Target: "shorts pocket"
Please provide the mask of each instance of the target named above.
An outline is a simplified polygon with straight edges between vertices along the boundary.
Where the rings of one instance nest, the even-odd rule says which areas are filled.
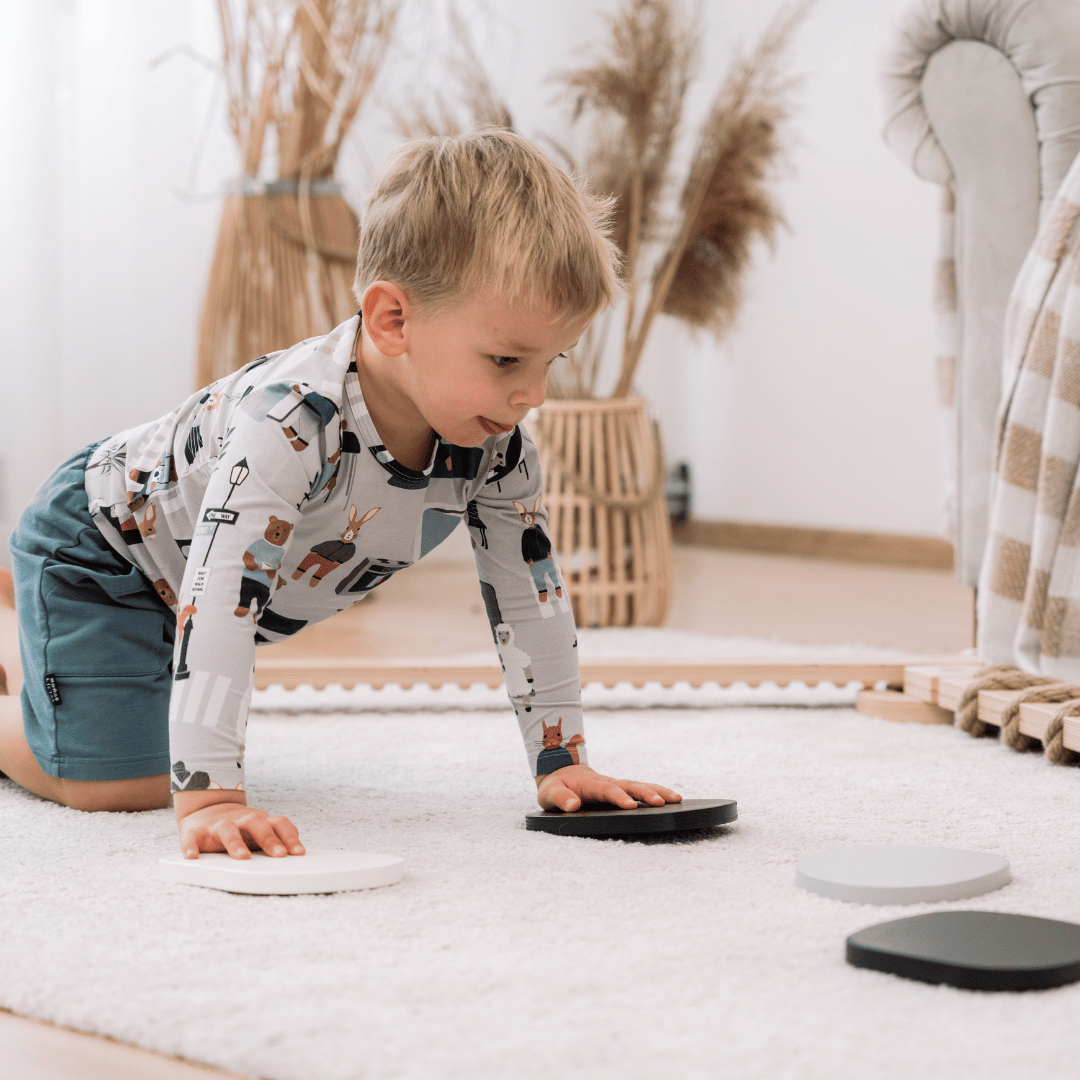
[[[167,669],[146,675],[49,675],[56,693],[52,700],[56,757],[68,767],[80,762],[91,768],[95,762],[108,769],[127,763],[155,762],[151,773],[168,772],[168,712],[172,679]]]
[[[55,579],[46,599],[47,642],[45,650],[45,671],[58,678],[79,677],[99,678],[113,676],[126,678],[158,675],[169,670],[176,628],[171,613],[153,596],[132,597],[136,605],[117,603],[93,582],[77,583]]]

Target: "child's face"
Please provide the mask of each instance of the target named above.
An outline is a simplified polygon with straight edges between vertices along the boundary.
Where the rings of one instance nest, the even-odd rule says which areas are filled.
[[[592,319],[582,319],[564,328],[551,321],[550,313],[544,306],[522,307],[483,294],[462,301],[448,311],[427,316],[418,313],[406,318],[407,347],[401,371],[401,387],[425,420],[445,440],[459,446],[478,446],[491,436],[511,430],[523,419],[529,410],[544,403],[547,374],[553,359],[574,345]]]

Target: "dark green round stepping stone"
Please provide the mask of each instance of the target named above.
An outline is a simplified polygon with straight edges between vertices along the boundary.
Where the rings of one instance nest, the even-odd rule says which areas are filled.
[[[560,835],[591,837],[625,836],[694,830],[728,823],[737,819],[737,803],[733,800],[685,799],[681,802],[655,807],[640,803],[636,809],[621,809],[608,804],[586,804],[576,812],[540,811],[526,815],[526,828],[531,831],[543,831]]]
[[[881,923],[855,933],[846,940],[846,960],[854,966],[873,969],[931,983],[941,983],[972,990],[1013,991],[1053,988],[1080,980],[1080,924],[1017,914],[980,911],[942,911]]]

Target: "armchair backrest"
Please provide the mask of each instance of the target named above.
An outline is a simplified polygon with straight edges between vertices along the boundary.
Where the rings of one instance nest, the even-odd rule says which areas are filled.
[[[937,356],[947,530],[955,546],[957,575],[967,584],[975,585],[986,546],[991,475],[1002,384],[1002,329],[1009,293],[1039,223],[1080,146],[1080,3],[1075,0],[918,0],[903,12],[895,39],[884,60],[882,79],[886,102],[885,142],[921,177],[944,187],[936,304],[939,316]]]

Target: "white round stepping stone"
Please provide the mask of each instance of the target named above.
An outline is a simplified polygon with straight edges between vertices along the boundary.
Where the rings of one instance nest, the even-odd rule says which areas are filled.
[[[976,896],[1004,886],[1011,880],[1009,861],[1000,856],[976,851],[938,847],[902,845],[852,845],[813,853],[800,860],[796,867],[795,884],[824,896],[851,902],[881,904],[900,904],[954,900]]]
[[[349,851],[308,849],[304,856],[270,857],[261,852],[253,852],[249,860],[237,860],[224,853],[204,853],[192,861],[179,853],[159,859],[159,872],[166,880],[238,893],[261,895],[288,895],[335,892],[373,888],[397,883],[404,877],[404,861],[401,857]]]

